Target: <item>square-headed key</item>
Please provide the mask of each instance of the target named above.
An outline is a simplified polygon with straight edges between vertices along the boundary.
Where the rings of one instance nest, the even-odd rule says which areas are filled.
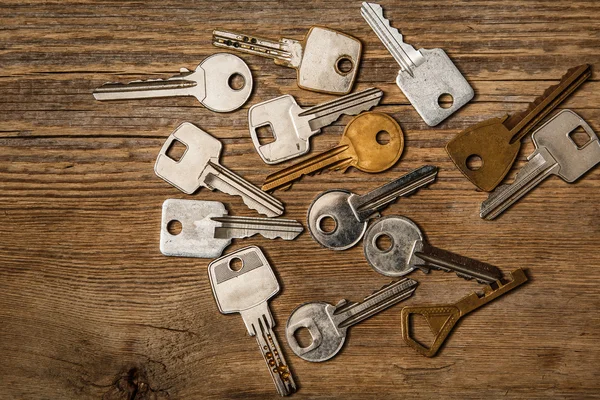
[[[203,186],[213,190],[217,189],[224,193],[240,196],[248,207],[270,217],[282,215],[284,211],[284,205],[279,200],[261,190],[230,170],[219,164],[222,145],[220,141],[201,129],[190,123],[183,123],[168,137],[157,158],[154,168],[156,175],[185,193],[192,194],[199,188]],[[179,160],[172,159],[167,153],[175,141],[184,145],[187,148]]]
[[[419,114],[429,126],[437,125],[471,100],[474,96],[473,89],[444,51],[438,48],[434,49],[422,49],[416,50],[411,45],[404,43],[402,34],[395,28],[391,27],[390,22],[384,17],[382,7],[377,4],[362,2],[361,14],[391,54],[401,67],[396,79],[396,83]],[[445,95],[450,95],[453,103],[447,108],[441,104]]]
[[[278,392],[282,396],[290,395],[297,389],[290,369],[285,359],[273,330],[275,323],[267,301],[279,292],[280,287],[276,277],[270,265],[261,250],[255,246],[249,246],[215,260],[209,264],[208,271],[213,293],[220,312],[224,314],[240,313],[250,336],[255,336],[262,354]]]
[[[346,94],[350,92],[356,77],[360,60],[362,48],[361,42],[357,39],[341,32],[322,27],[312,27],[302,41],[283,38],[277,42],[248,35],[219,30],[213,30],[213,45],[251,54],[272,58],[276,64],[297,69],[297,83],[300,88],[313,91],[334,94]]]

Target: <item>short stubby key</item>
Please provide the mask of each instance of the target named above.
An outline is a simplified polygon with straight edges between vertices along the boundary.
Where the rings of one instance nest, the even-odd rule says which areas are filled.
[[[285,396],[292,394],[297,390],[292,374],[273,330],[275,326],[275,321],[269,309],[268,300],[279,292],[280,286],[272,269],[261,249],[255,246],[251,246],[239,250],[211,262],[208,267],[209,278],[214,296],[220,312],[224,314],[235,313],[240,313],[250,336],[254,336],[279,394]]]
[[[336,355],[341,349],[345,341],[348,328],[410,297],[416,289],[418,283],[411,279],[405,278],[385,286],[372,294],[359,303],[342,300],[336,306],[323,302],[314,302],[303,304],[294,310],[287,321],[286,330],[286,336],[289,346],[296,355],[307,361],[314,362],[320,362],[328,360]],[[295,335],[302,328],[308,329],[313,342],[306,346],[301,346]]]
[[[379,103],[383,95],[382,91],[376,88],[370,88],[359,92],[350,94],[328,102],[309,108],[301,108],[292,95],[285,95],[252,106],[249,111],[249,128],[253,143],[264,162],[268,164],[276,164],[302,155],[308,152],[310,148],[310,137],[319,133],[322,128],[334,122],[343,114],[356,115],[363,111],[367,111]],[[270,128],[274,141],[261,145],[258,135],[258,130],[266,127]]]
[[[216,189],[227,194],[240,196],[246,205],[250,208],[269,217],[280,216],[284,211],[284,206],[279,200],[261,190],[230,170],[219,164],[219,159],[222,148],[221,142],[206,132],[190,123],[182,123],[167,139],[158,156],[154,167],[156,175],[185,193],[192,194],[200,187],[206,187],[212,190]],[[184,145],[186,149],[180,159],[176,160],[168,155],[169,150],[175,141]]]
[[[532,141],[535,147],[534,152],[528,157],[528,161],[517,174],[513,183],[497,187],[481,205],[480,216],[489,220],[494,219],[549,176],[556,175],[571,184],[600,162],[600,142],[598,137],[592,129],[581,117],[571,110],[563,110],[539,128],[532,136]],[[588,137],[587,142],[577,145],[570,135],[579,127],[583,128]]]
[[[322,27],[312,27],[302,42],[284,38],[277,42],[248,35],[219,30],[213,31],[213,45],[251,54],[272,58],[276,64],[297,69],[297,83],[300,88],[313,91],[334,94],[346,94],[350,92],[356,78],[361,56],[362,46],[358,39],[338,31]]]
[[[270,239],[280,238],[286,240],[291,240],[297,237],[304,229],[301,223],[294,220],[279,218],[265,218],[229,216],[224,204],[220,202],[179,199],[168,199],[163,203],[160,239],[160,250],[162,254],[169,256],[175,256],[209,258],[219,257],[225,248],[231,244],[232,239],[249,237],[258,234]],[[172,229],[179,223],[179,232]]]
[[[369,227],[364,237],[364,254],[369,264],[378,272],[384,275],[396,277],[405,275],[418,268],[426,273],[431,269],[439,269],[447,272],[453,271],[460,277],[467,279],[475,279],[481,283],[491,283],[503,277],[501,271],[495,266],[485,263],[444,250],[432,246],[426,242],[420,229],[412,220],[401,216],[387,216],[378,220]]]
[[[315,173],[325,169],[346,171],[351,166],[368,173],[377,173],[388,169],[395,165],[402,153],[404,148],[403,131],[395,120],[387,114],[372,112],[365,112],[352,119],[345,128],[339,145],[323,153],[308,158],[292,166],[270,175],[266,179],[262,187],[263,191],[272,191],[278,189],[286,189],[303,176]],[[388,135],[389,140],[386,144],[379,138]]]
[[[397,200],[401,196],[407,196],[412,194],[420,188],[429,184],[435,180],[438,170],[435,166],[427,165],[415,170],[392,181],[364,195],[358,195],[346,190],[332,190],[326,191],[317,196],[310,206],[307,213],[307,223],[310,234],[320,245],[333,250],[345,250],[357,244],[365,233],[369,219],[379,215],[378,211]],[[333,220],[333,229],[327,229],[324,225],[328,219]]]
[[[242,59],[234,55],[225,53],[219,53],[208,57],[200,63],[194,72],[182,67],[180,74],[168,79],[145,80],[133,81],[125,84],[121,83],[107,83],[95,90],[93,94],[96,100],[121,100],[187,96],[193,96],[208,109],[217,112],[228,112],[236,110],[244,105],[252,93],[253,81],[250,69]],[[236,77],[241,77],[240,87],[234,86]]]
[[[453,162],[466,178],[481,190],[490,191],[500,184],[511,168],[519,152],[521,145],[521,139],[530,132],[553,110],[591,76],[591,65],[584,64],[569,70],[557,85],[549,87],[543,94],[535,99],[523,112],[500,118],[493,118],[479,123],[459,133],[447,143],[446,150]]]
[[[433,357],[441,347],[456,324],[463,316],[503,295],[526,282],[528,279],[523,269],[519,268],[511,273],[511,280],[505,283],[500,280],[496,281],[493,285],[486,285],[483,289],[483,295],[474,292],[453,304],[430,305],[422,306],[409,306],[402,308],[401,315],[402,336],[405,343],[421,354],[427,357]],[[425,318],[434,337],[433,342],[427,346],[414,338],[414,329],[412,325],[414,320],[414,315],[420,315]]]
[[[402,34],[395,28],[391,27],[390,22],[384,17],[382,7],[377,4],[362,2],[361,14],[394,58],[401,68],[396,79],[396,83],[419,114],[429,126],[436,126],[471,100],[474,96],[474,91],[470,85],[447,55],[442,49],[423,49],[415,50],[411,45],[404,43]],[[452,96],[452,104],[448,107],[442,106],[443,97],[448,95]]]

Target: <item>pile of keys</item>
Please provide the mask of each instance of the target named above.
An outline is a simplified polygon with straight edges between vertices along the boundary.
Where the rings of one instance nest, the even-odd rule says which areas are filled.
[[[403,128],[390,115],[370,110],[382,100],[383,92],[373,87],[351,94],[360,64],[362,48],[360,40],[339,31],[313,26],[302,41],[286,38],[276,41],[220,30],[213,31],[212,43],[219,48],[272,58],[276,64],[296,69],[299,88],[342,96],[311,107],[300,107],[292,95],[285,95],[253,105],[248,112],[249,134],[260,158],[271,166],[309,153],[311,138],[343,115],[355,116],[348,122],[337,146],[267,176],[261,189],[219,163],[222,147],[221,141],[192,123],[183,123],[172,132],[158,153],[154,169],[157,176],[190,196],[202,187],[241,197],[246,205],[266,217],[235,217],[220,202],[169,198],[163,203],[159,251],[168,256],[215,258],[208,266],[209,281],[220,313],[240,313],[249,335],[254,336],[279,394],[285,397],[298,389],[275,333],[275,323],[267,302],[280,291],[279,282],[263,251],[254,245],[222,256],[230,241],[259,234],[270,239],[293,240],[305,230],[301,222],[283,218],[284,204],[269,192],[289,188],[300,178],[326,169],[344,171],[351,167],[371,174],[385,171],[396,165],[404,150]],[[400,336],[407,345],[426,357],[435,356],[460,318],[528,281],[524,269],[516,268],[506,278],[498,267],[431,246],[415,222],[401,215],[380,216],[383,208],[436,182],[438,167],[425,165],[366,193],[358,194],[340,188],[319,193],[307,209],[307,228],[312,238],[327,250],[344,251],[362,242],[366,261],[376,272],[397,279],[358,302],[341,301],[335,305],[319,301],[302,304],[289,315],[284,335],[293,353],[307,362],[323,362],[335,356],[343,346],[348,328],[412,296],[419,283],[405,276],[417,269],[426,273],[435,268],[483,284],[482,293],[474,292],[451,304],[402,307]],[[481,206],[480,217],[493,220],[544,179],[554,174],[569,182],[575,182],[600,161],[600,141],[588,124],[572,110],[562,110],[533,131],[554,109],[592,75],[590,65],[582,65],[569,70],[558,85],[550,87],[522,113],[484,121],[460,133],[446,145],[447,152],[460,171],[479,189],[492,192]],[[428,126],[439,124],[474,98],[473,88],[442,49],[416,49],[403,41],[403,36],[384,16],[382,6],[363,2],[360,13],[400,67],[395,82]],[[194,72],[186,69],[170,79],[105,84],[93,92],[97,100],[117,100],[192,95],[209,110],[222,113],[236,111],[248,101],[253,89],[252,71],[242,59],[229,53],[217,53],[203,60]],[[516,160],[522,138],[531,132],[535,150],[512,183],[499,186]],[[426,319],[435,339],[429,346],[414,339],[411,315],[419,314]],[[295,335],[299,329],[308,329],[312,343],[302,346]],[[589,139],[583,144],[576,143],[570,134],[582,127]],[[275,140],[262,145],[258,131],[268,127]],[[170,151],[176,143],[186,147],[181,157],[174,157]],[[233,77],[243,80],[240,88],[233,84]],[[378,136],[385,131],[389,140],[381,142]],[[442,105],[444,96],[450,96],[452,103]],[[325,226],[326,220],[333,220],[334,228]],[[478,159],[482,165],[473,166],[472,159]],[[179,232],[170,228],[179,223]]]

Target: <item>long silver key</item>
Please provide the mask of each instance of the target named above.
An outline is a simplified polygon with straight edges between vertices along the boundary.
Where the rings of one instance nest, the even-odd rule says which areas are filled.
[[[229,216],[224,204],[220,202],[179,199],[168,199],[163,203],[160,242],[160,251],[166,256],[176,256],[210,258],[219,257],[225,248],[231,244],[232,239],[250,237],[257,234],[270,239],[280,238],[286,240],[291,240],[297,237],[304,229],[301,223],[294,220],[279,218],[265,218]],[[179,231],[174,231],[173,226],[179,226]]]
[[[480,217],[491,220],[498,216],[549,176],[556,175],[570,184],[575,181],[600,162],[600,142],[598,137],[589,125],[577,114],[570,110],[563,110],[543,125],[532,134],[532,141],[535,147],[534,152],[528,157],[528,161],[519,171],[512,184],[497,187],[481,205]],[[579,127],[583,127],[589,138],[587,142],[578,146],[570,135]]]
[[[321,129],[337,120],[342,115],[356,115],[363,111],[367,111],[379,103],[383,95],[382,91],[376,88],[370,88],[309,108],[301,108],[292,95],[285,95],[252,106],[249,111],[249,127],[252,140],[257,151],[266,164],[275,164],[306,154],[310,148],[309,138],[314,135],[320,133]],[[275,140],[262,146],[260,142],[257,130],[268,126]]]
[[[276,277],[270,265],[261,250],[255,246],[249,246],[215,260],[209,264],[208,271],[213,293],[220,312],[224,314],[235,313],[240,313],[250,336],[255,336],[259,347],[278,392],[282,397],[294,393],[297,389],[294,379],[273,330],[275,323],[267,301],[279,292],[280,287]]]
[[[312,27],[302,41],[298,41],[284,38],[279,41],[275,41],[259,38],[253,36],[220,30],[213,31],[213,45],[273,59],[276,64],[296,69],[298,86],[303,89],[333,94],[346,94],[350,92],[357,74],[362,48],[361,42],[357,39],[338,31],[322,27]]]
[[[413,221],[407,218],[399,216],[388,216],[378,220],[369,227],[365,235],[364,244],[364,254],[370,265],[378,272],[387,276],[403,276],[418,268],[427,274],[430,269],[439,269],[447,272],[453,271],[460,277],[467,279],[475,279],[479,282],[489,284],[494,282],[502,277],[501,271],[495,266],[434,247],[427,243],[421,231]]]
[[[193,96],[208,109],[217,112],[228,112],[233,111],[243,106],[251,95],[253,85],[252,74],[247,64],[240,58],[234,55],[226,53],[219,53],[208,57],[202,61],[194,72],[182,67],[180,74],[167,79],[133,81],[125,84],[121,83],[107,83],[95,90],[93,94],[96,100],[122,100],[187,96]]]
[[[362,2],[361,14],[397,62],[401,67],[396,79],[396,83],[419,114],[429,126],[437,125],[471,100],[474,96],[474,91],[467,81],[442,49],[423,49],[415,50],[411,45],[404,43],[402,34],[395,28],[391,27],[390,22],[384,17],[382,7],[377,4]],[[452,104],[447,106],[443,98],[448,95],[452,96]]]
[[[325,302],[317,302],[305,303],[294,310],[287,321],[286,330],[286,336],[289,346],[296,355],[307,361],[320,362],[328,360],[337,354],[341,349],[345,341],[348,328],[412,296],[418,283],[411,279],[405,278],[385,286],[358,303],[342,300],[335,306]],[[306,346],[300,345],[296,337],[299,330],[303,328],[307,329],[313,341]]]
[[[373,190],[365,195],[358,195],[346,190],[332,190],[326,191],[317,196],[308,209],[307,222],[310,234],[320,245],[333,250],[345,250],[358,243],[366,231],[369,219],[379,216],[379,211],[395,201],[400,197],[410,195],[419,189],[433,182],[436,178],[438,170],[436,166],[426,165]],[[333,223],[333,229],[327,229],[325,223],[329,220]]]
[[[206,187],[212,190],[216,189],[227,194],[240,196],[248,207],[270,217],[278,216],[284,213],[284,206],[281,202],[223,166],[219,164],[219,159],[222,148],[221,142],[206,132],[190,123],[182,123],[166,140],[157,158],[155,165],[155,171],[156,175],[185,193],[192,194],[200,187]],[[180,159],[176,160],[166,155],[174,142],[179,142],[187,148]]]

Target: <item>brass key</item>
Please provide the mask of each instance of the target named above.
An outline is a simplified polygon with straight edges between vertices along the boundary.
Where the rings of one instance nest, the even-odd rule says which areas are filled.
[[[503,180],[513,164],[518,154],[521,144],[521,139],[526,135],[553,110],[591,76],[591,65],[585,64],[568,70],[558,85],[551,86],[531,103],[525,111],[511,116],[506,115],[501,118],[493,118],[477,124],[461,132],[446,145],[446,150],[458,169],[476,186],[485,191],[491,191]],[[481,166],[471,169],[467,164],[469,159],[475,157],[481,158]]]
[[[271,191],[279,189],[287,189],[304,175],[312,174],[327,168],[331,170],[345,170],[352,166],[365,172],[372,173],[382,172],[393,166],[398,160],[403,152],[404,144],[403,132],[400,126],[393,118],[386,114],[374,112],[367,112],[361,114],[350,121],[344,131],[339,145],[325,152],[307,159],[290,167],[284,169],[267,177],[262,187],[263,191]],[[377,136],[382,132],[388,132],[390,142],[383,144],[378,143]]]
[[[491,285],[484,286],[482,296],[474,292],[453,304],[422,306],[407,306],[402,309],[401,314],[402,338],[407,344],[421,354],[427,357],[433,357],[445,341],[451,331],[461,317],[499,297],[526,282],[527,278],[523,269],[519,268],[511,273],[512,280],[504,285],[499,279]],[[415,340],[411,335],[413,329],[410,316],[414,314],[425,317],[434,336],[434,340],[431,346],[428,347]],[[492,285],[496,286],[495,290]]]

